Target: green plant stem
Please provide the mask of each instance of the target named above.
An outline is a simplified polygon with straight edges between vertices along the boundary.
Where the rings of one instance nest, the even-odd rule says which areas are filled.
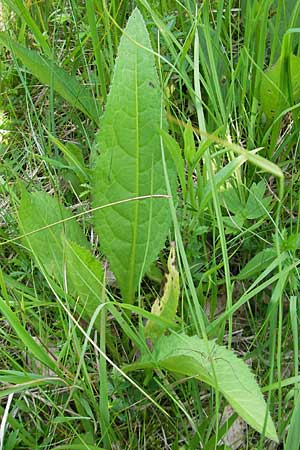
[[[214,173],[211,159],[209,149],[204,152],[204,163],[207,171],[208,181],[211,185],[213,202],[215,210],[220,237],[224,266],[227,297],[226,309],[231,309],[232,305],[232,288],[230,278],[229,260],[227,250],[226,241],[222,217],[222,215],[214,180]],[[195,35],[194,62],[195,62],[194,71],[195,101],[200,133],[202,140],[206,140],[206,128],[204,115],[202,106],[201,91],[199,80],[199,43],[198,30],[196,30]],[[228,334],[228,347],[231,348],[232,336],[232,315],[229,315],[228,320],[229,327]],[[203,131],[204,135],[201,135],[201,131]]]
[[[96,22],[96,11],[95,7],[94,0],[87,0],[86,4],[88,21],[89,21],[90,30],[92,41],[94,53],[96,61],[97,71],[99,79],[100,86],[103,102],[105,104],[107,99],[106,86],[106,80],[104,68],[104,60],[102,52],[100,46],[100,40],[98,36]]]
[[[103,354],[106,354],[106,321],[107,315],[105,306],[103,306],[100,313],[100,348],[102,353],[100,353],[100,384],[99,388],[100,396],[100,422],[103,441],[105,449],[109,450],[111,447],[109,436],[110,421],[108,403],[108,391],[107,368],[107,364],[106,360],[103,356]],[[102,291],[101,296],[102,304],[104,305],[106,297],[106,267],[104,273],[104,277]]]

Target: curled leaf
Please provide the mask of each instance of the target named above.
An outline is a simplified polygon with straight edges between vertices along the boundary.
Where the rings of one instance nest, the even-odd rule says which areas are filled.
[[[178,303],[180,290],[179,283],[179,274],[176,265],[176,256],[175,243],[172,243],[168,260],[168,272],[165,276],[164,282],[163,293],[162,297],[156,299],[152,307],[151,311],[154,315],[171,322],[175,319]],[[155,321],[149,319],[145,327],[145,336],[151,338],[153,341],[159,337],[166,329],[166,323]]]

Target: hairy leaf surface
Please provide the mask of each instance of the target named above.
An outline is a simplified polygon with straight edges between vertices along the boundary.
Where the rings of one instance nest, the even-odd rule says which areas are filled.
[[[142,361],[128,366],[122,369],[127,371],[145,368],[155,368],[166,369],[184,375],[193,376],[219,390],[240,416],[251,426],[259,432],[263,431],[264,420],[266,413],[268,418],[266,430],[266,436],[274,441],[278,442],[276,431],[265,402],[261,392],[252,372],[246,364],[241,360],[231,351],[222,346],[217,345],[214,341],[206,342],[196,336],[191,337],[184,335],[172,335],[170,336],[163,336],[155,343],[153,352],[150,356],[146,355]]]
[[[144,21],[138,9],[135,9],[130,18],[121,40],[110,92],[104,115],[100,124],[100,132],[97,138],[97,146],[100,152],[94,174],[94,183],[93,194],[95,207],[135,197],[166,193],[160,137],[160,127],[166,129],[165,111],[161,111],[161,92],[150,42]],[[167,199],[151,197],[147,199],[128,202],[112,206],[96,211],[95,216],[96,229],[99,234],[102,248],[108,259],[119,284],[124,299],[132,304],[138,282],[164,245],[170,222]],[[168,173],[172,183],[176,177],[173,170]]]

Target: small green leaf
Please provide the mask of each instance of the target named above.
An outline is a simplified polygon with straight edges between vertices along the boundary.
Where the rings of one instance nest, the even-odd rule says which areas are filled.
[[[229,189],[224,190],[224,192],[222,192],[222,196],[224,207],[234,214],[239,214],[243,211],[244,207],[243,203],[241,201],[240,197],[239,197],[236,189],[232,187],[227,188]]]
[[[216,188],[218,188],[226,182],[231,176],[234,172],[236,170],[246,161],[246,158],[242,155],[241,155],[228,163],[228,164],[218,171],[215,175],[214,181]],[[212,190],[210,181],[207,185],[205,190],[203,196],[200,207],[201,211],[204,208],[212,196]]]
[[[300,237],[299,233],[295,233],[290,235],[284,240],[283,245],[283,247],[285,250],[289,250],[294,252],[300,248]]]
[[[273,262],[277,255],[276,250],[272,248],[268,248],[261,251],[254,256],[239,273],[237,277],[238,280],[242,280],[252,278],[261,273]]]
[[[150,280],[155,282],[161,284],[163,280],[163,275],[161,271],[153,261],[150,266],[146,273],[147,278],[151,279]]]
[[[230,234],[240,232],[244,224],[245,219],[242,214],[235,214],[237,215],[233,215],[225,216],[223,218],[223,223],[225,227],[225,232],[226,234]]]
[[[192,165],[195,157],[196,152],[194,138],[193,129],[191,123],[189,122],[185,127],[183,135],[184,141],[184,152],[185,158],[189,165]]]
[[[95,226],[100,238],[103,251],[107,257],[120,287],[123,298],[126,302],[133,303],[136,289],[141,278],[164,245],[170,225],[168,199],[155,197],[156,194],[167,194],[163,165],[160,128],[166,129],[166,116],[162,106],[162,94],[156,70],[149,37],[143,18],[139,10],[135,9],[131,16],[121,39],[110,92],[97,139],[97,146],[100,152],[94,173],[93,199],[95,208],[123,200],[122,204],[117,204],[95,211]],[[175,170],[169,170],[169,177],[172,187],[176,180]],[[149,198],[126,202],[126,200],[142,196],[152,196]],[[165,151],[166,160],[171,159]]]
[[[266,186],[265,181],[261,180],[258,184],[254,183],[252,184],[247,201],[245,209],[245,216],[249,219],[256,219],[261,217],[267,214],[269,204],[272,200],[270,196],[265,198],[264,197]]]
[[[180,183],[184,199],[186,196],[186,191],[185,168],[185,163],[182,154],[181,150],[176,140],[164,130],[161,130],[162,138],[167,150],[170,154],[176,168],[177,174],[179,178]]]
[[[170,321],[174,320],[176,315],[180,291],[179,282],[179,274],[176,265],[176,256],[175,243],[171,247],[168,262],[168,272],[165,277],[165,282],[163,294],[161,298],[157,298],[152,307],[151,313],[161,318],[164,318]],[[154,342],[165,330],[167,325],[155,321],[149,320],[145,327],[145,336],[150,338]]]
[[[224,395],[228,402],[247,423],[260,433],[263,431],[265,418],[267,416],[266,436],[273,441],[278,442],[276,431],[262,394],[252,372],[248,366],[231,351],[211,341],[208,342],[195,336],[177,335],[163,336],[154,344],[153,353],[144,357],[142,361],[122,368],[126,371],[147,368],[156,368],[169,370],[182,375],[194,377],[210,385]]]
[[[99,121],[99,116],[96,104],[94,99],[86,87],[79,83],[77,79],[66,72],[54,63],[46,58],[41,56],[36,52],[28,49],[18,44],[5,32],[0,32],[0,40],[8,49],[12,51],[15,56],[21,60],[28,70],[44,84],[53,85],[54,90],[60,94],[70,105],[82,111],[96,123]]]

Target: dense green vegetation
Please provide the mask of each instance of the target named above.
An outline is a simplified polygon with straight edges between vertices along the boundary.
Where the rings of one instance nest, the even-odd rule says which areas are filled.
[[[296,449],[300,448],[299,339],[299,190],[300,2],[278,0],[224,1],[67,1],[5,0],[0,6],[0,50],[1,54],[0,105],[0,336],[0,449],[222,449]]]

